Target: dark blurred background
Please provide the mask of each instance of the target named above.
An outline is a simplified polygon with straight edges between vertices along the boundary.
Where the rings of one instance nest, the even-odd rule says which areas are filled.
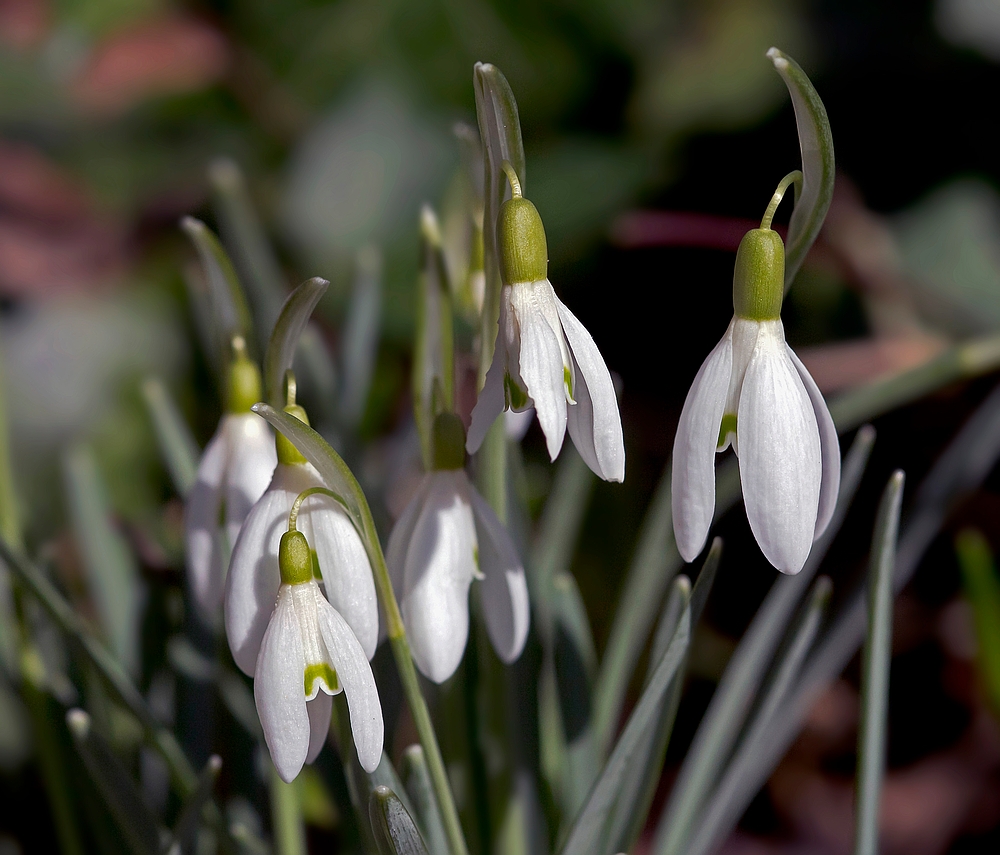
[[[792,290],[784,314],[788,336],[828,396],[915,367],[965,337],[1000,332],[1000,155],[996,142],[996,94],[1000,89],[1000,2],[862,2],[598,0],[575,2],[234,0],[212,3],[159,0],[0,0],[0,332],[15,453],[31,538],[73,575],[60,492],[60,455],[82,439],[95,450],[115,510],[136,542],[177,546],[179,517],[139,393],[139,380],[152,373],[166,379],[203,443],[220,412],[205,357],[199,350],[182,274],[194,257],[176,225],[188,213],[214,224],[206,171],[211,160],[225,155],[241,165],[290,285],[316,274],[333,281],[320,312],[328,341],[337,343],[358,252],[373,244],[382,251],[384,298],[376,370],[361,429],[369,440],[405,429],[420,204],[447,206],[460,162],[452,124],[475,121],[471,65],[480,59],[500,66],[517,96],[527,155],[526,195],[536,203],[548,230],[551,280],[620,376],[629,471],[625,486],[599,485],[574,564],[601,648],[628,551],[668,455],[680,407],[693,374],[728,324],[733,257],[740,235],[760,217],[778,180],[800,164],[794,118],[786,90],[763,53],[775,44],[802,64],[827,105],[836,147],[839,185],[826,227]],[[1000,847],[1000,737],[978,687],[972,630],[952,546],[956,530],[974,523],[999,547],[1000,479],[996,476],[955,514],[898,604],[886,811],[886,853],[994,852]],[[849,848],[857,665],[818,704],[805,734],[751,809],[728,852],[836,853]],[[996,380],[995,376],[961,383],[879,419],[875,456],[840,540],[824,566],[842,592],[861,576],[879,489],[893,467],[904,467],[913,486]],[[675,769],[724,662],[773,578],[738,509],[722,523],[728,554],[695,647],[693,670],[667,766]],[[42,794],[12,727],[0,739],[0,826],[18,835]],[[526,437],[528,504],[537,512],[552,477],[536,425]],[[152,545],[142,557],[145,575],[176,572]]]

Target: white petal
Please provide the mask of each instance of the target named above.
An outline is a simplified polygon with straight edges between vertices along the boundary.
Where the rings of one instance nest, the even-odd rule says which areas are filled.
[[[466,451],[470,454],[477,452],[491,426],[505,409],[504,376],[506,369],[506,357],[502,335],[498,334],[495,345],[493,358],[483,386],[471,414],[471,422],[467,436]]]
[[[814,380],[792,349],[788,346],[788,353],[803,383],[812,404],[819,430],[822,462],[822,477],[814,539],[825,531],[833,515],[839,493],[841,466],[841,455],[837,430],[825,401]]]
[[[317,556],[322,574],[326,598],[345,619],[360,642],[369,659],[374,656],[379,636],[379,612],[372,569],[363,543],[352,522],[336,501],[329,497],[318,495],[309,497],[303,504],[303,530],[308,532],[309,541]]]
[[[625,458],[622,430],[617,399],[609,371],[591,335],[569,309],[556,298],[556,305],[575,364],[575,386],[573,394],[577,404],[568,407],[568,429],[575,446],[590,468],[604,480],[620,482],[624,480]]]
[[[715,459],[717,443],[728,390],[732,365],[732,324],[701,366],[690,388],[683,406],[674,441],[672,457],[672,517],[677,547],[685,561],[692,562],[703,549],[714,516],[715,500]]]
[[[292,607],[289,586],[282,586],[276,607],[263,640],[254,675],[254,693],[256,705],[268,748],[277,771],[284,781],[291,782],[299,773],[307,756],[310,738],[310,725],[304,689],[304,657],[299,625]]]
[[[219,519],[222,500],[222,486],[229,449],[227,432],[221,426],[208,444],[199,463],[196,481],[188,493],[185,511],[185,541],[186,563],[192,593],[196,604],[206,618],[211,622],[221,596],[224,572],[219,527]]]
[[[420,515],[415,524],[406,555],[401,611],[417,667],[431,680],[439,684],[452,675],[459,665],[467,642],[469,622],[468,591],[476,569],[477,541],[471,507],[459,493],[458,480],[465,472],[438,471],[430,473],[431,481]]]
[[[552,461],[557,457],[563,442],[567,425],[567,407],[562,335],[561,327],[555,330],[546,312],[546,303],[552,290],[550,284],[545,280],[541,282],[523,283],[513,286],[511,300],[520,328],[519,372],[527,388],[529,397],[534,406],[546,440],[548,452]]]
[[[764,323],[744,380],[737,419],[740,444],[740,471],[745,504],[750,526],[764,555],[781,572],[793,574],[800,570],[811,549],[816,523],[822,472],[819,433],[812,404],[797,371],[788,355],[780,325],[778,321]]]
[[[333,663],[341,686],[347,698],[353,735],[360,763],[367,772],[372,772],[378,765],[382,753],[384,734],[383,717],[376,685],[367,656],[347,623],[331,605],[319,596],[317,618],[322,637]]]
[[[306,706],[310,725],[310,737],[308,750],[305,763],[313,763],[318,756],[326,742],[329,733],[332,707],[332,697],[321,690],[313,700],[307,702]]]
[[[509,664],[520,656],[527,637],[530,620],[530,611],[525,573],[510,536],[489,505],[470,484],[468,492],[475,516],[479,548],[479,564],[483,574],[482,597],[486,627],[492,643],[501,660]]]
[[[281,536],[287,529],[288,515],[295,497],[303,490],[323,483],[311,464],[276,465],[270,485],[245,520],[234,547],[225,584],[225,624],[227,636],[235,663],[246,673],[252,676],[263,636],[274,607],[280,583],[278,567],[278,548]]]
[[[231,451],[226,474],[225,501],[225,527],[230,547],[234,546],[243,522],[252,507],[262,495],[271,480],[277,462],[273,434],[265,421],[254,413],[226,416]]]

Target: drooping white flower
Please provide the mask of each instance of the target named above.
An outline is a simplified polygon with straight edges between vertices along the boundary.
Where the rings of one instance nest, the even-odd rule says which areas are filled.
[[[489,637],[500,658],[508,664],[518,658],[525,645],[530,618],[527,586],[523,567],[507,532],[487,502],[475,490],[462,467],[463,463],[461,424],[456,416],[450,416],[456,423],[457,447],[443,454],[440,441],[435,440],[435,469],[425,474],[421,485],[391,532],[386,558],[415,662],[422,673],[434,682],[441,683],[456,671],[465,649],[469,630],[469,588],[474,578],[481,579],[484,616]],[[443,418],[439,414],[434,427],[439,428]]]
[[[801,569],[815,540],[827,527],[836,503],[840,479],[840,452],[836,429],[823,398],[811,376],[787,344],[779,314],[783,295],[784,249],[779,234],[763,226],[748,232],[739,247],[734,278],[734,317],[722,339],[706,359],[695,378],[684,403],[673,446],[672,491],[673,524],[678,548],[685,561],[693,561],[704,547],[713,518],[715,502],[715,454],[731,445],[738,456],[744,501],[751,529],[764,555],[780,571],[793,575]]]
[[[204,618],[210,622],[221,605],[226,567],[224,556],[235,544],[244,520],[267,486],[276,462],[274,439],[268,424],[248,409],[260,399],[260,377],[258,369],[239,349],[230,370],[230,381],[227,393],[227,410],[200,460],[196,480],[187,497],[185,512],[185,543],[186,565],[195,602]]]
[[[227,638],[236,664],[248,675],[253,675],[260,647],[279,589],[278,557],[279,543],[288,523],[289,512],[297,496],[307,489],[324,486],[319,473],[280,433],[276,439],[278,461],[267,489],[247,516],[233,551],[225,588],[225,622]],[[328,495],[314,494],[304,499],[298,512],[297,525],[312,546],[322,578],[321,585],[329,601],[351,628],[369,659],[374,655],[378,639],[379,614],[372,570],[363,542],[341,505]],[[285,409],[308,424],[304,409],[293,405]]]
[[[533,204],[522,197],[514,175],[510,171],[513,197],[502,204],[497,220],[497,239],[502,285],[498,330],[492,362],[473,412],[467,445],[469,453],[477,451],[490,427],[503,410],[522,411],[534,406],[545,437],[550,458],[554,460],[561,449],[567,428],[573,441],[588,466],[604,480],[623,481],[625,460],[622,430],[616,395],[609,371],[590,333],[559,299],[547,277],[547,249],[542,222]]]
[[[254,696],[265,739],[273,762],[282,779],[291,783],[306,762],[312,762],[322,749],[330,725],[332,695],[345,691],[354,740],[361,765],[369,773],[378,766],[383,746],[383,720],[377,688],[366,653],[347,622],[323,595],[313,575],[312,553],[305,537],[300,531],[289,531],[282,535],[279,551],[280,588],[262,642],[254,673]]]

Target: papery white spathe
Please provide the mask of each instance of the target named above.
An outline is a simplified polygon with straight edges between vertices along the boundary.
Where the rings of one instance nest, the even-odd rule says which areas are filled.
[[[383,721],[378,692],[366,653],[346,621],[329,603],[314,580],[297,584],[281,584],[272,616],[263,638],[254,674],[254,696],[265,739],[275,767],[283,780],[290,782],[298,775],[304,763],[313,761],[323,747],[329,728],[332,705],[331,696],[342,690],[346,693],[352,730],[360,764],[370,773],[379,765],[383,744]],[[335,686],[330,686],[322,674],[327,667],[335,673]]]
[[[506,285],[502,287],[498,330],[493,359],[474,409],[466,447],[469,454],[477,451],[494,420],[506,409],[521,411],[534,406],[546,440],[550,459],[554,460],[561,449],[567,427],[575,446],[590,468],[604,480],[621,482],[624,477],[625,458],[621,423],[613,381],[592,336],[556,295],[548,279]]]
[[[305,490],[325,485],[312,463],[277,463],[269,486],[247,516],[233,551],[225,588],[225,622],[227,638],[236,664],[248,675],[253,675],[260,647],[279,589],[278,553],[280,540],[287,528],[289,512],[296,497]],[[378,640],[379,614],[372,570],[363,542],[344,510],[332,497],[314,493],[301,503],[297,524],[314,550],[323,576],[322,586],[329,601],[350,626],[369,659],[374,655]]]
[[[703,363],[690,388],[683,408],[673,446],[672,491],[673,524],[679,552],[686,561],[693,561],[705,545],[715,511],[715,454],[732,444],[738,456],[746,512],[753,533],[764,555],[778,570],[792,575],[801,569],[816,538],[826,529],[835,508],[840,479],[840,453],[836,429],[824,400],[811,376],[785,341],[781,319],[757,321],[735,316],[724,336]],[[720,436],[725,414],[735,415],[735,421],[726,424],[726,436]]]
[[[267,423],[256,414],[244,412],[225,414],[200,460],[196,481],[188,494],[185,512],[185,542],[186,564],[195,601],[205,619],[211,622],[223,597],[225,570],[221,534],[225,536],[229,549],[235,544],[246,517],[267,486],[277,461],[273,435]],[[224,522],[220,529],[220,515]]]
[[[462,658],[469,631],[469,588],[474,577],[481,579],[484,616],[489,637],[500,658],[507,664],[517,659],[523,649],[530,620],[528,594],[524,571],[509,535],[488,504],[473,487],[463,469],[444,469],[427,472],[416,494],[392,530],[387,551],[387,562],[414,658],[421,673],[439,684],[453,675]]]

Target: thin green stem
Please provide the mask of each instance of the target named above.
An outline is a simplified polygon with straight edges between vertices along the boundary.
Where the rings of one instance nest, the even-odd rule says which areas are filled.
[[[335,492],[325,487],[312,487],[301,492],[295,499],[289,512],[288,531],[293,532],[297,530],[297,519],[303,502],[310,496],[319,494],[328,496],[336,500],[338,503],[347,508],[347,504],[341,496]]]
[[[770,201],[762,219],[760,229],[766,230],[770,229],[773,217],[789,186],[796,184],[801,191],[803,179],[803,173],[799,170],[794,170],[783,178],[776,189]]]
[[[269,781],[270,800],[274,845],[276,855],[306,855],[307,851],[304,824],[299,796],[295,785],[283,782],[272,764]]]
[[[505,160],[501,163],[501,168],[505,174],[510,185],[512,197],[516,199],[522,198],[522,191],[519,179],[515,169],[509,161]]]

